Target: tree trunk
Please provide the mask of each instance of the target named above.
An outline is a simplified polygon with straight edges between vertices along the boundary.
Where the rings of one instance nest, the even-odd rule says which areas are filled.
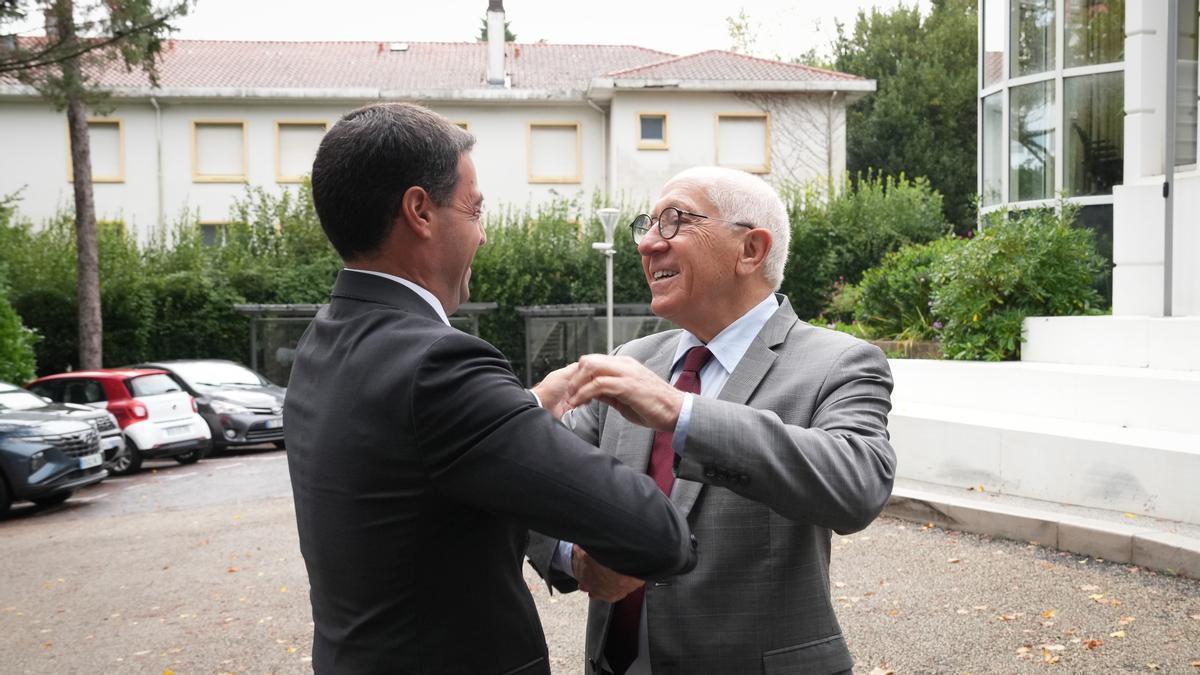
[[[67,109],[74,186],[77,265],[77,284],[79,364],[80,369],[93,369],[102,367],[102,322],[97,232],[90,160],[90,143],[86,107],[79,93],[81,87],[70,86],[81,83],[80,63],[77,58],[62,62],[62,71],[69,95]],[[75,38],[72,0],[59,0],[54,8],[58,18],[58,28],[68,41]]]

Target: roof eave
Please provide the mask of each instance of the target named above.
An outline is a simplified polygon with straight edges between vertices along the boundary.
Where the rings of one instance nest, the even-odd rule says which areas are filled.
[[[217,100],[309,101],[382,100],[478,102],[510,101],[515,102],[581,102],[585,93],[580,89],[524,89],[494,88],[405,90],[401,89],[359,88],[301,88],[145,87],[112,87],[107,89],[116,99],[146,99]],[[12,84],[0,84],[0,98],[41,98],[36,90],[26,85]]]
[[[863,95],[876,91],[876,81],[867,79],[838,80],[692,80],[653,78],[604,78],[593,78],[588,92],[598,98],[604,97],[603,92],[609,92],[608,97],[617,90],[727,92],[792,92],[796,93],[835,92]]]

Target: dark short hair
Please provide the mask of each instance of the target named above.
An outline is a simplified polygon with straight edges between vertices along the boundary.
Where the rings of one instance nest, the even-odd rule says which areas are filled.
[[[459,157],[473,147],[475,140],[471,134],[426,108],[408,103],[386,103],[362,107],[345,115],[325,134],[317,152],[312,171],[312,189],[315,208],[327,238],[344,260],[376,252],[388,235],[399,212],[404,193],[414,185],[425,189],[436,204],[444,205],[457,187]]]

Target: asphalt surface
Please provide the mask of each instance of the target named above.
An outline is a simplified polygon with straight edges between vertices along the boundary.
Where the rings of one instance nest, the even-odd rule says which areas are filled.
[[[0,530],[0,673],[311,673],[311,622],[305,571],[298,550],[284,452],[263,448],[210,458],[190,467],[150,461],[142,474],[89,487],[64,505],[45,509],[18,503]],[[1029,543],[990,539],[884,518],[860,534],[834,538],[831,593],[860,673],[1108,673],[1147,672],[1200,674],[1200,582],[1058,552]],[[580,673],[586,598],[578,594],[549,596],[534,574],[526,575],[542,615],[555,673]]]

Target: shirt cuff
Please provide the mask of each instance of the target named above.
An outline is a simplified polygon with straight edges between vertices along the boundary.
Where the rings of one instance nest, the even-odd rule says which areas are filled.
[[[540,399],[534,390],[528,389],[527,391],[532,395],[536,402],[539,407],[544,407]]]
[[[678,456],[682,456],[682,451],[686,442],[693,402],[694,395],[690,393],[685,393],[683,402],[672,439],[672,447],[674,451]]]
[[[568,576],[573,579],[575,578],[572,565],[573,551],[573,545],[571,542],[560,540],[551,560],[551,569],[556,570]]]

